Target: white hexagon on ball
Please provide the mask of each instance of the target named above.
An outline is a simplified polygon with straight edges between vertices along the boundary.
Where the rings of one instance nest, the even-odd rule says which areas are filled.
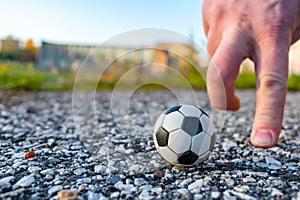
[[[180,154],[185,152],[189,150],[190,149],[191,139],[192,139],[191,136],[181,129],[180,129],[173,132],[169,133],[168,145],[175,153]]]
[[[202,113],[200,109],[192,105],[182,105],[179,110],[182,113],[186,116],[191,117],[195,117],[199,118],[200,117]]]
[[[180,128],[181,128],[181,126],[183,122],[184,117],[180,112],[176,111],[174,112],[172,112],[166,115],[163,121],[162,126],[165,130],[169,132],[169,133]]]
[[[159,152],[162,157],[170,163],[176,163],[177,161],[177,154],[172,151],[169,147],[159,147]]]
[[[203,131],[207,133],[211,136],[214,134],[214,129],[215,129],[214,125],[211,120],[207,115],[203,114],[202,114],[200,118],[200,123],[201,121]]]
[[[211,140],[209,135],[204,132],[202,132],[192,138],[192,143],[191,150],[198,155],[202,155],[209,151],[211,144]]]

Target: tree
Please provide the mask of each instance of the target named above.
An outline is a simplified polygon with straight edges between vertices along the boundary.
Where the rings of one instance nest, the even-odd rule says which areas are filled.
[[[28,39],[25,44],[25,50],[32,52],[35,52],[36,50],[36,48],[34,44],[32,39]]]

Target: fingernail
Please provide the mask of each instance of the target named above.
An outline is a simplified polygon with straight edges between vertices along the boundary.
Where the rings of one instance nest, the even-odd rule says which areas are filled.
[[[258,129],[255,134],[253,139],[253,143],[254,141],[255,145],[265,147],[272,145],[274,141],[273,136],[273,135],[270,130],[264,129]]]

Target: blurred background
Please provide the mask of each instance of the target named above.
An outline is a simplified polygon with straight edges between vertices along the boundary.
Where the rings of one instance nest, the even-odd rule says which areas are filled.
[[[201,56],[196,46],[206,46],[206,40],[202,25],[202,16],[201,11],[202,1],[196,0],[187,1],[181,0],[176,1],[168,0],[161,1],[155,0],[149,1],[133,0],[111,1],[107,0],[93,1],[73,1],[69,0],[61,1],[56,0],[50,1],[42,1],[34,0],[22,1],[12,0],[8,1],[0,0],[0,25],[0,90],[48,90],[55,91],[72,89],[76,74],[81,64],[90,52],[96,47],[98,51],[98,58],[105,61],[110,59],[123,52],[131,51],[136,48],[145,48],[150,45],[158,50],[150,50],[138,51],[111,64],[110,70],[105,72],[98,85],[98,89],[112,89],[124,71],[141,64],[153,62],[172,67],[179,71],[187,78],[193,87],[201,89],[205,88],[205,82],[200,77],[194,66],[207,67],[209,60],[206,54]],[[146,41],[139,39],[133,42],[124,40],[110,44],[100,45],[112,37],[125,32],[144,28],[154,28],[171,30],[186,36],[189,40],[183,41],[175,41],[164,35],[158,40]],[[300,90],[300,44],[298,43],[290,49],[290,65],[289,89]],[[242,65],[240,75],[236,82],[236,88],[255,88],[255,76],[253,72],[253,64],[249,61],[245,61]],[[176,52],[189,61],[188,63],[169,52]],[[161,74],[161,70],[157,69],[157,73]],[[150,73],[146,71],[140,73]]]

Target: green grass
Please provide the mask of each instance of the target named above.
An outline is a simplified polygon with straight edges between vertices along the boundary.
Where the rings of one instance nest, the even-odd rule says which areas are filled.
[[[291,75],[289,78],[288,82],[288,86],[289,90],[300,90],[300,75]]]
[[[236,88],[243,89],[255,89],[256,87],[256,81],[255,74],[250,72],[245,73],[239,74],[239,75],[235,83]],[[288,79],[288,89],[291,90],[300,90],[300,75],[297,75],[293,74],[295,75],[290,75]]]
[[[33,63],[4,62],[0,63],[0,89],[5,90],[9,89],[12,90],[51,90],[55,91],[66,90],[71,90],[73,86],[74,74],[67,72],[61,72],[57,73],[46,70],[38,70],[33,67]]]
[[[48,70],[39,70],[34,68],[32,63],[4,62],[0,62],[0,90],[40,90],[57,91],[72,90],[74,81],[76,74],[69,72],[55,72]],[[256,85],[256,81],[255,74],[251,72],[240,73],[235,83],[236,88],[241,89],[255,89]],[[204,79],[200,76],[198,72],[194,72],[192,71],[185,76],[191,86],[198,89],[204,89],[206,86]],[[165,85],[181,88],[185,87],[185,84],[180,82],[178,78],[168,74],[163,76]],[[300,90],[300,75],[292,75],[289,77],[288,86],[289,90]],[[107,82],[100,80],[97,85],[97,89],[102,89],[110,90],[114,88],[116,81]],[[91,85],[90,80],[97,80],[95,76],[89,74],[87,83],[83,83],[79,88],[85,89],[89,89]],[[147,84],[141,89],[162,89],[164,86],[156,84]],[[135,84],[139,85],[139,80],[133,84],[128,82],[128,85],[124,85],[123,89],[130,88]],[[145,82],[160,82],[153,79]],[[147,77],[143,77],[146,81]]]
[[[252,89],[256,88],[256,81],[255,74],[251,72],[247,72],[239,74],[235,82],[235,87],[239,89]]]

